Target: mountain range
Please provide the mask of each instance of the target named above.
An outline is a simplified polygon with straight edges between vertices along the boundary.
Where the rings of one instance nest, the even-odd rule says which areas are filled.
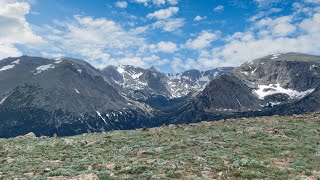
[[[191,70],[176,74],[164,73],[159,71],[153,67],[146,69],[130,66],[109,66],[101,70],[95,68],[85,61],[66,57],[54,59],[24,56],[0,60],[0,137],[10,137],[32,132],[38,135],[47,135],[51,136],[55,133],[63,136],[102,131],[158,126],[164,124],[197,122],[203,120],[215,120],[233,117],[296,114],[320,111],[320,97],[320,57],[316,56],[296,53],[272,54],[259,59],[249,61],[236,68],[228,67],[212,69],[207,71]]]

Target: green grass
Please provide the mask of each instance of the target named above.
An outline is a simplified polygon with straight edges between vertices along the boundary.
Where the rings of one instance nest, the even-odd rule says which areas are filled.
[[[304,177],[312,177],[320,180],[320,120],[310,120],[317,115],[308,115],[303,118],[287,117],[266,117],[247,119],[241,119],[233,121],[206,122],[190,125],[154,128],[147,131],[138,130],[130,131],[115,131],[106,133],[88,134],[78,136],[53,139],[55,138],[22,138],[0,139],[0,179],[11,179],[15,177],[31,179],[30,173],[34,173],[37,180],[55,176],[65,176],[69,177],[84,174],[94,173],[101,179],[187,179],[224,179],[228,178],[239,179],[300,179]],[[51,170],[45,173],[46,168]]]

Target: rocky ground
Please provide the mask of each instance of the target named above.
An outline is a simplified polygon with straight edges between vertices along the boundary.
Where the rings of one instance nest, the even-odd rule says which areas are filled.
[[[27,135],[9,139],[0,139],[0,179],[106,179],[234,179],[320,179],[320,114],[311,114],[313,115],[282,117],[276,116],[270,117],[233,119],[216,122],[205,122],[194,124],[177,126],[173,125],[157,128],[128,131],[114,131],[105,133],[87,134],[71,137],[36,137],[31,132]]]

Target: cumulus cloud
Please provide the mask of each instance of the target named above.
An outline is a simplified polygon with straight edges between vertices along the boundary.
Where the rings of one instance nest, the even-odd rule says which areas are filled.
[[[174,31],[184,26],[185,22],[185,19],[183,18],[174,18],[172,19],[160,20],[152,24],[151,27],[154,29],[162,29],[163,31],[170,32]]]
[[[154,18],[160,20],[167,19],[178,13],[179,9],[178,7],[170,7],[166,9],[163,9],[156,11],[153,13],[148,14],[147,17],[147,18],[151,19]]]
[[[253,22],[258,20],[262,18],[266,18],[264,17],[277,13],[282,11],[282,9],[278,8],[272,8],[266,11],[259,11],[259,13],[253,16],[248,19],[249,22]]]
[[[273,4],[276,3],[278,3],[282,1],[280,0],[254,0],[258,5],[258,6],[262,8],[267,7],[268,7]]]
[[[206,16],[202,17],[198,15],[198,17],[197,15],[194,19],[194,21],[199,21],[203,20],[207,18]]]
[[[224,10],[224,6],[220,5],[218,6],[216,6],[213,10],[216,12],[220,12]]]
[[[139,48],[147,44],[145,39],[137,35],[136,31],[125,30],[121,25],[111,20],[104,18],[96,18],[85,16],[74,16],[72,20],[61,22],[57,22],[57,28],[50,27],[46,29],[47,35],[46,33],[47,40],[51,45],[41,51],[54,54],[66,52],[72,56],[83,58],[87,60],[96,67],[102,68],[108,65],[118,65],[124,62],[128,64],[134,64],[138,66],[148,66],[148,62],[144,62],[144,57],[150,55],[145,53],[139,54],[133,52],[138,52]],[[132,62],[128,62],[130,59]]]
[[[269,18],[265,18],[258,21],[255,26],[257,27],[254,27],[260,30],[263,29],[263,35],[271,35],[279,37],[284,36],[290,35],[296,31],[296,27],[293,23],[293,16],[281,16],[283,17],[273,18],[275,19]]]
[[[320,13],[315,13],[308,18],[301,19],[293,24],[291,16],[284,16],[271,19],[267,19],[263,21],[258,21],[253,24],[253,28],[246,32],[236,32],[231,38],[227,38],[228,43],[221,47],[214,48],[211,57],[213,64],[217,66],[236,66],[241,64],[246,61],[258,58],[269,54],[291,52],[298,52],[312,54],[319,54],[320,43],[318,43],[320,40]],[[215,61],[216,58],[220,61]],[[277,23],[281,21],[281,24]]]
[[[319,3],[320,5],[320,0],[305,0],[305,2],[310,3]]]
[[[202,69],[210,69],[215,67],[232,66],[237,66],[247,61],[262,57],[270,54],[292,52],[297,52],[311,54],[316,54],[320,55],[319,51],[320,47],[319,41],[320,41],[320,7],[313,7],[306,11],[294,11],[290,14],[285,16],[265,17],[262,15],[249,22],[252,22],[246,31],[242,31],[236,32],[231,35],[227,35],[223,37],[225,44],[220,46],[213,47],[212,44],[214,35],[210,40],[205,40],[204,35],[200,38],[202,33],[195,38],[188,40],[184,47],[187,48],[196,50],[199,52],[197,57],[185,60],[181,57],[175,57],[170,66],[176,71],[186,70],[190,67]],[[301,6],[300,9],[305,9],[305,6]]]
[[[154,5],[159,6],[167,4],[170,5],[176,5],[178,4],[178,0],[135,0],[133,1],[137,3],[144,4],[145,6]]]
[[[119,1],[115,3],[116,7],[123,8],[127,8],[128,4],[126,1]]]
[[[32,48],[41,44],[45,43],[41,37],[35,34],[29,24],[26,20],[25,16],[30,13],[30,7],[28,3],[18,1],[10,0],[2,0],[0,3],[0,25],[1,29],[0,34],[0,59],[10,56],[17,56],[23,54],[16,47],[16,45],[22,45],[27,47]]]
[[[218,38],[218,37],[217,33],[213,33],[208,31],[202,31],[195,39],[191,39],[187,40],[186,44],[185,45],[187,48],[197,50],[205,48],[210,46],[212,42]]]
[[[175,43],[168,41],[162,41],[157,44],[155,46],[154,44],[150,45],[150,47],[151,51],[155,52],[172,53],[176,52],[178,49],[177,43],[176,45]]]

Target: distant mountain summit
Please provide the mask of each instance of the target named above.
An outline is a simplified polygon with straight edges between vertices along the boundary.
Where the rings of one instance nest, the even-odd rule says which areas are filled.
[[[216,120],[235,117],[297,114],[320,111],[320,57],[296,53],[286,53],[270,55],[262,58],[247,62],[236,68],[219,68],[207,71],[191,70],[176,74],[163,73],[153,68],[145,69],[132,66],[109,66],[102,70],[96,69],[87,62],[71,58],[63,58],[51,59],[25,56],[14,58],[7,58],[0,61],[0,137],[10,137],[33,132],[39,135],[52,135],[57,132],[61,136],[118,129],[131,129],[145,127],[158,126],[164,124],[197,122],[203,120]]]
[[[271,55],[255,60],[247,62],[235,69],[230,73],[226,74],[214,79],[208,84],[204,90],[180,110],[181,114],[175,116],[180,116],[181,121],[189,116],[194,119],[203,120],[209,117],[223,118],[226,115],[231,116],[237,114],[251,115],[286,114],[300,113],[320,111],[320,98],[319,94],[320,80],[320,57],[310,55],[295,53],[286,53],[284,54],[277,54]]]
[[[52,135],[56,132],[60,135],[71,135],[89,132],[104,131],[116,129],[129,129],[162,124],[157,120],[151,121],[151,119],[157,119],[156,114],[166,108],[185,103],[192,95],[201,91],[211,78],[228,71],[220,68],[214,71],[201,72],[196,70],[175,75],[158,72],[155,68],[144,69],[131,66],[107,67],[102,71],[95,68],[85,61],[66,57],[52,59],[37,57],[22,56],[15,58],[7,58],[0,61],[0,137],[9,137],[27,133],[32,131],[38,135]],[[181,100],[172,100],[178,98]]]
[[[168,99],[180,98],[189,95],[193,95],[199,92],[214,78],[222,74],[228,73],[234,69],[232,67],[218,68],[206,71],[192,70],[186,71],[181,73],[173,74],[164,73],[160,72],[153,67],[149,69],[145,69],[139,68],[132,66],[121,66],[117,67],[113,66],[109,66],[102,70],[108,79],[112,80],[116,84],[123,88],[123,90],[133,98],[137,100],[146,100],[153,97],[157,96],[161,96]]]
[[[62,135],[71,135],[80,133],[134,127],[140,125],[142,120],[146,119],[152,109],[146,105],[130,99],[123,94],[119,94],[117,90],[104,76],[101,71],[97,70],[85,61],[69,58],[50,59],[34,57],[23,56],[16,58],[8,58],[0,61],[0,137],[13,136],[25,133],[32,131],[39,135],[51,135],[54,133],[58,133]]]

